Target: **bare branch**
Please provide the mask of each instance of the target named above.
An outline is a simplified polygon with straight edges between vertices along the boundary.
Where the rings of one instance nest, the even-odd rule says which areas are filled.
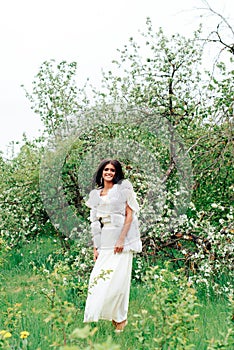
[[[221,18],[221,20],[225,23],[232,33],[234,37],[234,30],[225,17],[218,12],[216,11],[212,8],[211,7],[208,2],[209,1],[203,0],[203,4],[204,2],[207,7],[208,8],[202,8],[200,9],[207,10],[207,9],[215,15]]]
[[[206,6],[205,8],[197,8],[200,10],[204,10],[209,11],[214,15],[220,18],[221,20],[221,21],[217,26],[217,27],[216,31],[212,31],[209,35],[206,41],[213,42],[217,42],[221,44],[227,49],[234,55],[234,30],[233,28],[225,17],[221,14],[213,9],[206,0],[202,0],[203,2]],[[221,23],[224,23],[229,30],[231,31],[233,38],[233,43],[229,44],[226,43],[222,38],[220,32],[220,27]],[[216,35],[218,39],[210,39],[210,37],[213,33],[214,34]]]

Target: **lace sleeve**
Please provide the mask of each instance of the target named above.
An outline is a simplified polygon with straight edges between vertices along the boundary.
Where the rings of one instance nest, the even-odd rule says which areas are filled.
[[[136,195],[134,191],[129,191],[127,198],[127,203],[132,210],[137,213],[139,211],[139,207],[138,203],[136,199]]]
[[[129,180],[124,180],[121,185],[123,194],[124,194],[125,199],[127,203],[132,210],[137,213],[139,210],[139,206],[136,198],[136,194],[133,189],[133,187]]]
[[[96,189],[92,190],[89,194],[88,200],[85,202],[86,206],[88,206],[90,208],[96,208],[98,204],[98,193]]]
[[[89,195],[89,197],[85,204],[90,208],[90,214],[89,219],[91,223],[90,228],[91,226],[91,231],[93,244],[97,249],[100,248],[101,238],[101,224],[98,217],[97,216],[98,196],[97,190],[92,190]]]

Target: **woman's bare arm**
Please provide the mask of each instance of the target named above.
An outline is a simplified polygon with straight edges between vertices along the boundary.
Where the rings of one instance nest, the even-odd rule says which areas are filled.
[[[93,249],[93,253],[94,261],[96,261],[98,257],[99,254],[97,249],[95,246]]]
[[[126,208],[124,225],[118,240],[115,245],[114,249],[114,253],[120,253],[123,251],[124,245],[124,241],[130,227],[132,222],[133,217],[132,216],[132,210],[127,204]]]

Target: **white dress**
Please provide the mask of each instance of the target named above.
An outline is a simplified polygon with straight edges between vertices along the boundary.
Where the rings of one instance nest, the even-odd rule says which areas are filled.
[[[119,184],[115,184],[108,192],[107,196],[100,196],[101,189],[94,190],[90,192],[89,198],[86,203],[91,209],[90,213],[91,227],[94,245],[98,249],[99,255],[90,276],[89,287],[84,316],[84,322],[95,322],[100,319],[113,320],[120,322],[127,319],[132,265],[133,252],[140,252],[142,247],[136,214],[139,208],[136,201],[136,197],[131,184],[128,180],[124,180]],[[123,252],[114,254],[114,247],[118,239],[122,229],[125,218],[125,212],[127,203],[133,211],[133,219],[125,240]],[[104,226],[101,228],[100,217]]]

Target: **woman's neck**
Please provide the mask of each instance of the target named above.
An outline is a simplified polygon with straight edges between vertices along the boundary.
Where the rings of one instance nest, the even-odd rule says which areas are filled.
[[[101,196],[103,196],[107,195],[108,191],[112,188],[114,184],[111,182],[105,182],[104,180],[104,186],[100,193]]]
[[[104,181],[104,185],[103,189],[108,191],[108,190],[112,188],[114,184],[113,182],[108,182]]]

